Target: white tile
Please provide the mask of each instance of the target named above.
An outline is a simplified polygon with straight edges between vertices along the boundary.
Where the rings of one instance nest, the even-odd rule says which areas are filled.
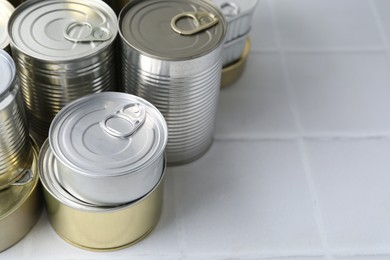
[[[337,131],[355,133],[386,131],[390,130],[390,103],[388,98],[390,94],[390,67],[385,53],[357,54],[328,53],[330,54],[285,54],[289,79],[293,90],[294,98],[304,130],[317,132],[326,131]]]
[[[209,152],[199,160],[189,165],[172,168],[172,172],[175,176],[176,198],[178,198],[177,210],[183,230],[182,235],[185,253],[189,255],[193,254],[202,256],[221,255],[237,259],[241,256],[283,254],[287,252],[296,252],[315,253],[321,250],[321,244],[313,212],[313,207],[300,160],[299,151],[295,142],[249,142],[226,142],[215,142]]]
[[[361,139],[363,140],[315,141],[308,141],[307,146],[313,179],[323,217],[324,227],[330,249],[345,251],[356,251],[361,252],[365,250],[390,250],[390,208],[389,204],[390,190],[390,139]]]
[[[390,19],[389,15],[390,9],[390,2],[387,0],[374,0],[373,3],[375,3],[376,8],[375,8],[379,15],[380,22],[386,36],[388,43],[390,43]]]
[[[306,47],[315,48],[361,47],[384,46],[375,21],[374,17],[370,12],[370,7],[367,0],[329,0],[325,1],[315,0],[282,0],[274,1],[270,0],[274,7],[274,12],[282,46],[290,48],[302,48]]]
[[[251,42],[251,48],[253,51],[268,50],[275,50],[276,48],[275,33],[272,21],[270,8],[269,4],[267,0],[259,0],[256,8],[253,14],[252,21],[252,27],[250,32]]]
[[[346,256],[334,257],[334,260],[386,260],[390,259],[390,255],[362,255],[360,256]]]
[[[279,57],[275,54],[263,54],[253,53],[246,65],[246,70],[238,82],[222,90],[220,96],[216,127],[216,136],[228,136],[240,134],[246,136],[249,134],[254,135],[261,133],[270,133],[274,134],[281,133],[291,133],[296,129],[291,111],[286,87],[284,81]]]

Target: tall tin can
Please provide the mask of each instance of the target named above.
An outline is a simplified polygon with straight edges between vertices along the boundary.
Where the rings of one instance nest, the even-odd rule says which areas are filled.
[[[167,141],[167,126],[163,116],[154,106],[144,99],[126,93],[110,92],[103,92],[89,95],[79,99],[64,107],[55,117],[50,128],[49,135],[50,146],[58,162],[59,173],[56,177],[61,185],[70,193],[81,200],[94,205],[103,206],[113,206],[128,203],[144,196],[159,182],[164,166],[164,151]]]
[[[39,184],[38,167],[38,149],[34,142],[31,140],[32,145],[31,162],[22,179],[8,187],[7,189],[0,191],[0,252],[14,245],[26,236],[38,220],[41,214],[43,206],[43,200],[41,196],[41,188]]]
[[[188,163],[203,155],[212,144],[219,90],[222,65],[221,60],[221,54],[226,32],[226,22],[223,15],[212,2],[201,0],[135,0],[130,2],[122,9],[118,19],[121,44],[122,79],[125,92],[140,96],[151,102],[163,113],[168,125],[168,143],[166,149],[167,160],[169,165]]]
[[[7,27],[8,21],[11,15],[15,9],[14,7],[11,3],[6,0],[0,0],[0,49],[10,52],[8,32],[7,31]]]
[[[72,101],[87,94],[112,90],[116,89],[115,52],[115,40],[117,33],[117,19],[113,10],[104,1],[96,0],[73,1],[69,0],[49,0],[43,1],[31,0],[23,3],[17,8],[10,18],[8,26],[8,30],[13,54],[17,68],[17,74],[21,84],[22,90],[31,124],[31,131],[40,145],[46,139],[51,121],[61,108]]]
[[[13,61],[9,54],[2,50],[0,50],[0,123],[0,190],[5,188],[20,178],[25,170],[31,164],[31,157],[32,147],[29,139],[28,124],[25,108],[21,92],[16,75],[16,69]]]
[[[48,142],[45,142],[41,149],[39,157],[39,169],[40,179],[44,188],[44,195],[46,207],[51,225],[58,235],[71,244],[84,249],[95,251],[111,251],[120,249],[131,245],[141,240],[149,234],[158,222],[162,211],[163,195],[163,181],[165,165],[160,174],[160,178],[156,185],[143,197],[133,202],[121,205],[100,207],[86,203],[71,195],[60,185],[56,177],[61,171],[58,166],[58,162]]]

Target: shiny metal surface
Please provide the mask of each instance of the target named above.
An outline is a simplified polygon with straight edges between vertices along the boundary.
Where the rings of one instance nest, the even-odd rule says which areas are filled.
[[[55,117],[49,130],[49,143],[58,161],[59,172],[57,178],[60,184],[69,192],[79,199],[95,205],[117,205],[136,200],[148,193],[160,179],[164,161],[164,151],[167,141],[167,126],[163,116],[153,105],[141,98],[126,93],[110,92],[106,92],[89,95],[81,98],[64,107]]]
[[[246,62],[248,58],[249,52],[250,54],[251,44],[249,36],[246,40],[245,48],[241,55],[240,59],[232,64],[229,65],[223,68],[222,73],[221,84],[221,88],[227,87],[236,81],[240,78],[245,68]]]
[[[224,15],[227,21],[228,25],[227,33],[226,38],[226,43],[231,41],[244,35],[248,34],[252,26],[252,19],[254,11],[258,4],[258,0],[212,0],[220,9]]]
[[[131,245],[141,240],[150,233],[158,221],[161,214],[163,198],[163,179],[165,167],[162,170],[159,181],[153,189],[141,199],[129,204],[113,207],[100,207],[89,205],[69,195],[58,183],[54,174],[60,170],[53,164],[56,160],[47,141],[42,147],[39,159],[39,173],[44,189],[45,202],[49,217],[50,222],[54,230],[66,241],[78,247],[89,250],[98,251],[111,251],[120,249]]]
[[[15,65],[11,57],[4,51],[0,49],[0,125],[0,190],[8,187],[9,185],[18,180],[26,169],[31,163],[31,154],[32,150],[28,132],[28,123],[20,88],[16,75],[16,70]]]
[[[116,16],[112,9],[102,1],[98,0],[75,1],[69,0],[50,0],[46,1],[30,0],[20,5],[11,17],[8,27],[14,59],[17,67],[17,71],[31,124],[31,131],[40,145],[47,136],[50,122],[62,107],[74,100],[88,94],[116,89],[115,54],[115,40],[117,33],[117,21]]]
[[[119,17],[119,31],[121,38],[121,60],[124,91],[144,98],[156,106],[163,114],[168,125],[168,143],[166,149],[167,160],[169,165],[188,163],[204,154],[211,144],[213,139],[214,125],[219,94],[221,70],[221,54],[226,28],[226,23],[224,17],[212,3],[204,1],[184,1],[180,0],[164,1],[146,0],[144,1],[133,1],[124,7]],[[218,17],[218,23],[208,29],[199,31],[192,35],[183,35],[173,30],[171,23],[177,15],[182,15],[190,12],[205,12],[210,13]],[[197,23],[184,17],[177,26],[188,31],[198,27]]]
[[[247,33],[247,34],[233,40],[224,44],[224,47],[222,52],[223,58],[223,67],[230,65],[239,60],[245,48],[247,39],[249,37],[249,33]]]
[[[2,49],[8,52],[10,51],[9,46],[9,39],[7,31],[7,27],[8,21],[11,15],[15,9],[13,5],[9,2],[5,0],[0,0],[0,49]]]
[[[0,192],[0,252],[14,245],[28,233],[35,224],[41,215],[43,203],[41,195],[41,189],[39,184],[38,169],[38,151],[36,146],[33,146],[32,158],[30,161],[32,162],[29,168],[32,175],[32,180],[24,185],[13,185],[8,188]]]

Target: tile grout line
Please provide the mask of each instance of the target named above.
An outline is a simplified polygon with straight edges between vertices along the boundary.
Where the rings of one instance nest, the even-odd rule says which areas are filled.
[[[295,124],[297,128],[299,135],[297,139],[298,144],[305,177],[309,190],[310,195],[312,202],[312,208],[314,212],[315,221],[316,221],[321,243],[324,249],[325,253],[324,255],[326,259],[332,259],[332,255],[328,244],[324,221],[323,220],[323,215],[319,204],[318,195],[316,191],[315,184],[312,175],[312,171],[309,163],[308,152],[305,145],[305,141],[303,137],[304,132],[299,113],[294,97],[293,89],[287,68],[285,54],[282,49],[281,43],[281,39],[275,15],[274,5],[271,2],[271,0],[267,0],[270,9],[271,25],[273,29],[273,32],[277,49],[279,50],[278,53],[279,59],[281,63],[281,68],[288,96],[289,104],[291,110],[293,115]]]

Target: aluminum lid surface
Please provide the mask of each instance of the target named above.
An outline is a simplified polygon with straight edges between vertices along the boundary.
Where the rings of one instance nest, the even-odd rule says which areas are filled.
[[[11,86],[11,84],[13,81],[15,77],[16,69],[15,70],[15,65],[11,57],[5,51],[1,50],[0,51],[0,97],[2,97],[4,93],[6,93]]]
[[[14,11],[15,9],[8,1],[4,0],[0,0],[0,49],[4,49],[5,47],[9,45],[9,40],[8,36],[7,27],[8,21],[11,15]]]
[[[53,61],[66,61],[88,56],[98,52],[114,41],[117,34],[117,21],[116,16],[112,9],[105,3],[99,0],[86,0],[82,1],[62,0],[53,0],[41,1],[31,0],[24,3],[17,8],[10,18],[8,28],[11,45],[24,53],[37,59]]]
[[[57,159],[67,167],[86,175],[100,177],[112,177],[131,173],[143,168],[157,160],[164,151],[167,141],[167,127],[164,117],[153,105],[141,98],[129,94],[113,92],[104,92],[86,96],[75,101],[65,107],[57,114],[52,123],[49,132],[49,139],[50,145]]]
[[[235,19],[243,15],[248,13],[253,12],[254,8],[257,6],[258,0],[213,0],[214,3],[218,5],[227,20]]]
[[[160,59],[167,60],[183,60],[196,58],[206,54],[223,44],[226,32],[226,22],[224,17],[217,7],[209,1],[191,0],[135,0],[128,3],[122,10],[119,16],[119,28],[122,38],[133,48],[146,55]],[[198,31],[203,26],[202,30]]]

